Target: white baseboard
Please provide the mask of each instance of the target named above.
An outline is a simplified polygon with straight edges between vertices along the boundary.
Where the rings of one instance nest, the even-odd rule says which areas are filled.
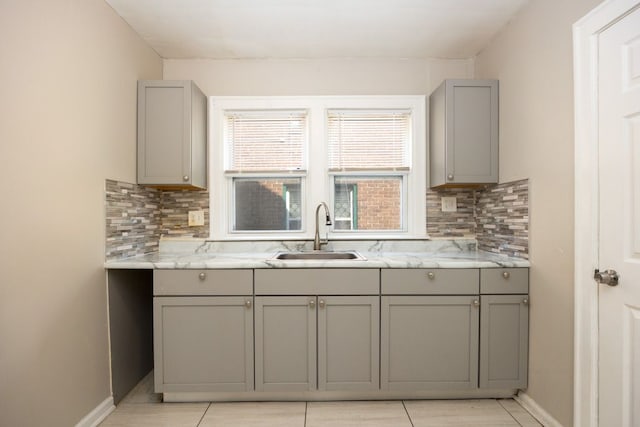
[[[547,412],[534,400],[530,396],[521,390],[514,398],[520,405],[530,413],[545,427],[563,427],[561,423],[559,422],[552,416]]]
[[[114,402],[112,396],[111,396],[102,402],[81,420],[77,423],[75,427],[95,427],[107,417],[115,408]]]

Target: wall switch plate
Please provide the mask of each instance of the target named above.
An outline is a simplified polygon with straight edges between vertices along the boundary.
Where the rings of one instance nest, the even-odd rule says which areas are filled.
[[[441,211],[444,212],[457,212],[457,201],[456,197],[442,197],[441,200]]]
[[[203,226],[204,224],[204,211],[202,210],[199,210],[195,211],[189,211],[188,214],[188,226]]]

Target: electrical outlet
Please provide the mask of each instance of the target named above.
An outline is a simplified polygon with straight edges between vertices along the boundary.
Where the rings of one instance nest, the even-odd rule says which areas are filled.
[[[202,210],[199,210],[195,211],[189,211],[188,214],[188,226],[203,226],[204,224],[204,211]]]
[[[441,200],[441,211],[444,212],[457,212],[457,201],[456,197],[442,197]]]

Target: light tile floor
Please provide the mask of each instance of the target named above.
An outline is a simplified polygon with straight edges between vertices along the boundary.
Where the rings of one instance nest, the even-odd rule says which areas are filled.
[[[288,427],[311,427],[364,426],[368,427],[477,426],[521,426],[525,427],[542,426],[537,420],[512,399],[429,400],[381,401],[299,402],[177,403],[162,403],[159,395],[153,393],[153,377],[150,373],[123,400],[114,411],[102,422],[100,426],[155,427],[213,427],[222,426],[265,427],[269,426]]]

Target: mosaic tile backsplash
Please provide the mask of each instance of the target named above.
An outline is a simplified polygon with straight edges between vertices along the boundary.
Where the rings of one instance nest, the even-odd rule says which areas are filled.
[[[157,252],[161,236],[174,237],[189,237],[204,238],[208,236],[209,230],[209,196],[207,191],[189,191],[185,190],[169,191],[163,191],[143,186],[106,179],[106,259],[109,260]],[[188,214],[189,210],[203,210],[205,215],[205,226],[188,227]]]
[[[161,224],[160,217],[160,192],[154,189],[127,183],[110,180],[106,180],[105,190],[106,204],[106,256],[107,260],[155,252],[158,250]]]
[[[528,244],[529,220],[528,180],[520,180],[491,187],[477,194],[476,212],[478,249],[506,255],[529,259]]]
[[[475,217],[476,201],[476,191],[462,188],[454,188],[450,189],[440,189],[436,190],[428,189],[426,198],[427,204],[427,233],[434,238],[456,238],[460,237],[471,238],[475,238],[476,234],[476,221]],[[457,208],[457,212],[442,212],[441,197],[456,197]]]
[[[168,237],[182,237],[205,238],[209,236],[209,195],[207,190],[191,191],[193,190],[183,190],[179,191],[161,191],[161,205],[160,209],[161,229],[161,236]],[[188,226],[188,210],[204,210],[205,221],[203,226]]]
[[[162,191],[133,184],[106,180],[106,259],[110,260],[149,253],[158,251],[160,237],[183,237],[204,238],[208,236],[210,215],[208,191]],[[429,189],[426,194],[428,235],[435,239],[477,239],[477,249],[528,259],[528,179],[491,186],[481,189]],[[203,210],[205,214],[205,226],[188,227],[188,214],[189,210]],[[441,197],[456,197],[457,212],[441,212]]]

